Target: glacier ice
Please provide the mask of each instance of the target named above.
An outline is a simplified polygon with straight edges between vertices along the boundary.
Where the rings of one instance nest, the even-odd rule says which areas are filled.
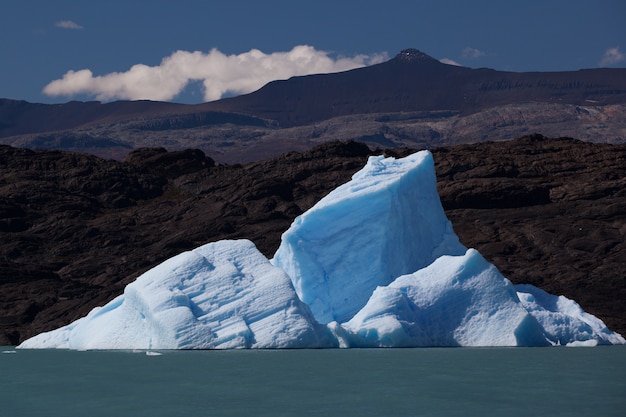
[[[519,302],[514,286],[506,279],[474,249],[468,249],[463,256],[441,256],[430,265],[413,273],[399,277],[389,285],[376,288],[366,305],[348,322],[333,326],[342,346],[395,347],[438,346],[537,346],[548,345],[540,325]]]
[[[308,307],[299,300],[287,275],[268,261],[249,240],[239,240],[210,243],[172,258],[145,273],[125,288],[124,293],[101,308],[94,309],[86,316],[62,328],[38,335],[25,341],[20,348],[54,347],[83,350],[88,349],[196,349],[329,347],[334,345],[325,327],[315,321]]]
[[[298,218],[282,236],[282,242],[272,261],[274,265],[282,267],[292,279],[299,297],[310,306],[317,320],[323,323],[349,320],[367,301],[375,288],[380,285],[387,285],[400,275],[411,273],[430,264],[442,254],[465,254],[465,247],[461,244],[443,210],[437,191],[433,159],[430,152],[419,152],[402,159],[370,157],[366,166],[354,175],[351,181],[337,188]]]
[[[462,246],[443,210],[437,193],[433,157],[427,150],[399,159],[371,156],[363,169],[293,222],[271,262],[248,240],[214,242],[178,255],[148,271],[126,287],[122,295],[69,325],[28,339],[18,348],[121,349],[196,349],[459,346],[521,346],[623,344],[626,340],[606,327],[600,319],[583,311],[575,302],[564,297],[551,295],[530,285],[513,285],[476,251]]]
[[[548,341],[554,345],[570,345],[593,346],[599,344],[625,344],[626,340],[620,335],[609,330],[600,319],[584,311],[576,302],[565,297],[552,295],[534,286],[526,284],[516,284],[517,294],[522,304],[535,318],[540,324]]]

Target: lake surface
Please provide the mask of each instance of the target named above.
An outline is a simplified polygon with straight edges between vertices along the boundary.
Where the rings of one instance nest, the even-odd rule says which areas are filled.
[[[90,417],[105,416],[325,416],[381,416],[624,416],[626,408],[626,346],[586,348],[481,348],[278,350],[188,351],[133,352],[117,351],[16,350],[12,347],[0,347],[0,416]]]

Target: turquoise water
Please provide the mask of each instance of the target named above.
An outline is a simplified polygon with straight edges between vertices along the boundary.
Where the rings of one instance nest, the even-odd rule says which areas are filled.
[[[108,416],[361,416],[624,416],[626,408],[626,346],[586,348],[499,348],[304,350],[162,351],[160,355],[123,351],[91,351],[87,352],[42,350],[29,351],[0,347],[0,416]]]

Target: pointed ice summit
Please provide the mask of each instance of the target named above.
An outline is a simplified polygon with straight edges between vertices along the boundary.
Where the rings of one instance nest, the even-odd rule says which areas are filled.
[[[429,152],[419,152],[402,159],[371,157],[365,167],[354,175],[351,181],[335,189],[308,211],[296,219],[282,237],[282,242],[273,259],[273,264],[285,270],[292,280],[299,297],[310,306],[317,320],[323,323],[347,321],[365,305],[377,286],[390,284],[398,276],[414,272],[430,264],[442,255],[463,255],[466,249],[459,241],[444,213],[437,191],[433,159]]]
[[[626,343],[620,335],[610,331],[601,320],[583,311],[574,301],[546,293],[530,285],[514,286],[475,250],[465,248],[459,241],[443,211],[437,192],[433,158],[426,150],[401,159],[374,157],[347,183],[339,187],[294,221],[270,263],[248,240],[214,242],[179,255],[150,270],[126,287],[124,294],[65,327],[33,337],[21,344],[20,348],[117,349],[189,349],[458,346],[529,346],[618,344]]]

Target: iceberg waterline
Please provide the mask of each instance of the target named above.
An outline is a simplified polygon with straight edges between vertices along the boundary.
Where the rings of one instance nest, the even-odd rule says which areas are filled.
[[[626,342],[620,335],[610,331],[601,320],[583,311],[575,302],[528,285],[515,286],[475,250],[462,246],[443,210],[437,192],[433,158],[429,151],[421,151],[402,159],[370,157],[364,168],[293,222],[271,262],[248,240],[222,241],[210,243],[167,260],[128,285],[122,295],[71,324],[26,340],[18,348],[118,349],[192,349],[463,346],[527,346],[621,344]]]

